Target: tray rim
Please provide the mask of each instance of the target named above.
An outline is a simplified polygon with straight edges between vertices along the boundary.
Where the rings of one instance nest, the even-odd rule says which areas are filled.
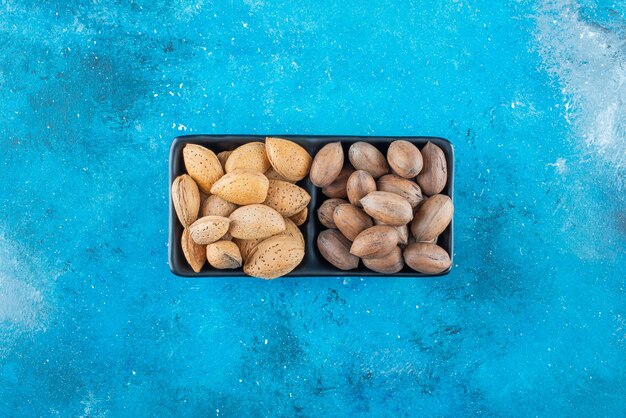
[[[236,270],[222,270],[217,274],[213,271],[206,271],[197,273],[193,272],[189,273],[178,270],[175,266],[174,257],[175,246],[174,225],[177,220],[171,197],[171,185],[176,176],[173,169],[173,162],[175,151],[181,143],[208,142],[219,140],[227,140],[228,138],[247,139],[251,142],[269,137],[277,137],[296,141],[301,140],[310,141],[314,139],[335,139],[339,141],[343,139],[368,141],[372,140],[390,142],[394,140],[418,140],[423,141],[432,139],[446,143],[449,150],[443,150],[451,163],[448,167],[448,195],[454,203],[454,188],[455,158],[454,145],[449,139],[437,136],[425,135],[333,135],[325,134],[321,135],[311,134],[188,134],[174,137],[170,146],[168,164],[168,263],[171,273],[179,277],[190,278],[243,278],[256,279]],[[391,275],[382,274],[369,270],[365,272],[336,270],[335,274],[311,274],[294,271],[281,278],[310,277],[378,277],[382,278],[387,277],[426,279],[448,275],[454,267],[454,215],[449,226],[449,253],[452,265],[446,270],[437,274],[424,274],[416,272],[401,272]]]

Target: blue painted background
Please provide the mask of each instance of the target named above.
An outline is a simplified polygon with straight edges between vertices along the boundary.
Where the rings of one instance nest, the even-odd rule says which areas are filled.
[[[267,0],[218,1],[29,1],[5,0],[0,3],[0,406],[3,416],[411,416],[467,414],[529,416],[624,416],[626,412],[626,183],[626,3],[618,1],[343,1],[276,2]],[[447,277],[427,280],[383,279],[183,280],[170,275],[167,263],[168,149],[173,136],[194,133],[269,133],[301,134],[437,135],[452,139],[456,149],[456,247],[454,271]]]

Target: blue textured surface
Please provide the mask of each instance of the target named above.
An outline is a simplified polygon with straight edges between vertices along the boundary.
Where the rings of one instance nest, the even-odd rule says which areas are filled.
[[[626,161],[626,6],[623,2],[558,0],[538,2],[440,1],[348,2],[195,1],[119,2],[60,1],[24,2],[9,0],[0,3],[0,168],[0,410],[3,416],[298,416],[537,415],[626,416],[626,206],[624,176]],[[456,150],[456,266],[449,276],[432,280],[382,279],[185,280],[172,277],[167,268],[167,152],[173,136],[192,133],[270,133],[437,135],[453,140]]]

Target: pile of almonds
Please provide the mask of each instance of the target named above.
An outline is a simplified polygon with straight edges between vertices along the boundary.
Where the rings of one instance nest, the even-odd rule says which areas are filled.
[[[252,276],[268,279],[279,277],[292,271],[303,260],[305,249],[304,239],[298,227],[307,220],[307,206],[311,199],[308,192],[294,183],[303,179],[308,175],[312,159],[308,152],[296,143],[283,139],[267,137],[265,142],[253,142],[242,145],[232,151],[224,151],[217,154],[205,147],[194,144],[187,144],[182,153],[187,173],[176,178],[171,187],[173,203],[178,218],[184,228],[181,239],[182,250],[187,261],[195,272],[200,272],[206,262],[216,269],[234,269],[242,266],[245,273]]]
[[[450,197],[441,194],[447,183],[447,164],[443,150],[429,141],[421,151],[413,144],[404,140],[396,140],[389,145],[386,156],[374,146],[365,142],[356,142],[350,146],[348,154],[349,163],[344,163],[344,152],[341,142],[326,144],[316,155],[310,168],[310,179],[329,199],[323,202],[317,212],[319,221],[328,229],[321,232],[317,238],[318,249],[323,257],[339,270],[357,269],[360,259],[368,269],[385,274],[394,274],[403,269],[405,265],[418,272],[426,274],[437,274],[449,269],[452,260],[445,250],[436,244],[438,236],[445,230],[451,221],[453,213],[453,205]]]

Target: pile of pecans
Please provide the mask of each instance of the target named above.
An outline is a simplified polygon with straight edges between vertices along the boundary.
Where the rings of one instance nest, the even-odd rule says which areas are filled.
[[[393,274],[402,270],[406,265],[415,271],[426,274],[439,274],[451,267],[451,256],[437,244],[438,237],[450,224],[454,211],[451,198],[442,193],[446,186],[448,176],[446,159],[443,150],[432,142],[428,142],[421,150],[407,140],[396,140],[391,143],[386,151],[386,156],[376,147],[366,142],[357,142],[351,145],[348,152],[349,163],[345,161],[343,146],[340,142],[328,143],[314,157],[310,171],[310,179],[328,199],[318,208],[317,215],[319,220],[327,229],[319,233],[316,243],[321,254],[330,264],[341,270],[349,270],[357,268],[361,260],[368,269],[384,274]]]

